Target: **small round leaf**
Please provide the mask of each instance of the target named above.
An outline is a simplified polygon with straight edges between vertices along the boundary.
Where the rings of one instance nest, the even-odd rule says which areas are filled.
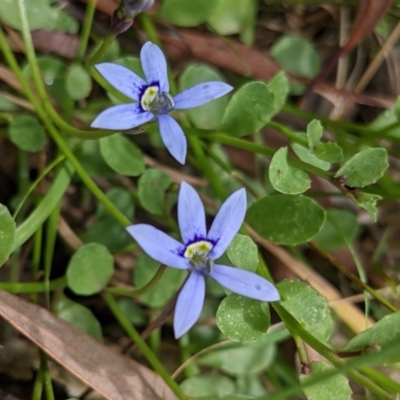
[[[235,384],[230,378],[223,376],[203,374],[199,376],[194,376],[185,380],[181,384],[181,388],[188,396],[192,396],[196,398],[202,396],[207,396],[212,395],[217,396],[233,394],[235,391]]]
[[[142,153],[138,147],[127,138],[120,134],[114,134],[100,139],[100,147],[102,155],[106,163],[115,171],[123,175],[132,176],[138,176],[143,173],[145,166]]]
[[[270,315],[267,303],[234,294],[230,294],[221,302],[216,315],[216,322],[221,332],[231,339],[243,342],[253,342],[258,340],[267,333],[266,332],[270,325]]]
[[[276,244],[281,244],[294,246],[308,241],[314,237],[320,230],[325,220],[325,213],[324,209],[310,198],[300,195],[274,195],[276,196],[266,197],[252,204],[247,213],[246,219],[250,226],[257,231],[260,235]]]
[[[92,80],[90,76],[86,70],[80,65],[73,65],[67,73],[66,80],[66,89],[71,98],[75,100],[81,100],[89,96],[92,88]]]
[[[227,250],[227,254],[233,266],[250,271],[255,272],[259,261],[258,254],[258,250],[257,246],[250,237],[242,234],[237,234],[229,246]]]
[[[274,189],[282,193],[289,194],[297,194],[305,192],[310,187],[311,181],[307,174],[303,171],[290,165],[287,160],[287,156],[288,150],[286,146],[276,151],[272,159],[269,168],[269,178]]]
[[[46,140],[46,136],[43,128],[36,118],[29,116],[19,116],[12,120],[9,126],[9,135],[10,139],[19,149],[30,152],[36,152],[41,151],[44,147]]]
[[[95,243],[90,243],[82,246],[72,257],[68,265],[66,276],[69,288],[75,293],[81,295],[92,295],[101,291],[107,284],[113,273],[113,257],[105,246]]]

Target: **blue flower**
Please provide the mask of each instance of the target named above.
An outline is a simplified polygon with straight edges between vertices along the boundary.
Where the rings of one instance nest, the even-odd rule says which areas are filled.
[[[189,109],[205,104],[224,95],[234,89],[229,85],[222,82],[207,82],[196,85],[180,93],[174,97],[170,95],[167,73],[167,66],[165,58],[161,50],[151,42],[147,42],[142,48],[140,55],[142,67],[146,77],[145,81],[127,68],[116,64],[106,63],[99,64],[95,66],[102,76],[115,88],[137,102],[128,104],[118,105],[107,109],[98,115],[91,125],[93,127],[114,130],[124,130],[131,129],[153,120],[158,120],[159,124],[161,137],[165,145],[173,157],[183,165],[185,161],[187,150],[187,142],[181,127],[169,114],[172,110]]]
[[[254,273],[241,269],[214,263],[225,251],[240,228],[244,219],[246,211],[246,193],[244,189],[238,190],[229,197],[221,207],[214,220],[210,229],[207,233],[204,207],[196,191],[188,183],[182,182],[180,189],[178,201],[178,221],[183,244],[150,225],[140,224],[129,226],[127,230],[146,253],[154,259],[161,263],[174,268],[188,270],[190,274],[178,297],[174,315],[174,329],[175,337],[179,338],[191,328],[199,318],[203,306],[205,295],[205,276],[209,276],[231,291],[247,297],[263,301],[276,301],[280,299],[279,293],[272,283]]]

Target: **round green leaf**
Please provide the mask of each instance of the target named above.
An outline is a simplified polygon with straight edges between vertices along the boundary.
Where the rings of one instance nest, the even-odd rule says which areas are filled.
[[[14,220],[9,212],[8,208],[0,203],[0,267],[7,261],[10,254],[13,248],[15,240],[16,232],[16,225]]]
[[[231,135],[237,136],[241,136],[259,131],[264,126],[270,121],[271,117],[274,113],[275,108],[274,103],[274,96],[266,84],[262,82],[250,82],[241,87],[232,97],[226,109],[222,124],[221,129]]]
[[[282,67],[285,71],[296,75],[311,78],[315,77],[320,70],[320,62],[317,51],[315,49],[312,43],[306,39],[299,36],[289,35],[284,35],[274,43],[270,51],[272,55]]]
[[[75,293],[81,295],[92,295],[101,291],[107,284],[113,273],[113,257],[105,246],[95,243],[90,243],[82,246],[72,257],[68,265],[66,276],[69,288]]]
[[[311,183],[310,179],[305,172],[290,165],[287,160],[287,155],[288,151],[287,147],[283,147],[276,151],[271,160],[269,168],[269,178],[274,189],[282,193],[289,194],[297,194],[302,193],[310,187]]]
[[[292,245],[292,246],[307,242],[317,234],[323,225],[325,218],[325,213],[324,209],[310,198],[299,195],[294,196],[290,195],[274,195],[276,196],[266,197],[252,204],[247,213],[246,219],[250,226],[257,231],[260,235],[276,244]]]
[[[227,254],[233,266],[254,272],[256,269],[259,261],[258,256],[258,250],[257,246],[250,237],[242,234],[237,234],[229,246],[227,250]]]
[[[19,116],[14,118],[11,122],[9,126],[9,135],[10,139],[16,146],[22,150],[30,152],[35,152],[40,151],[44,148],[46,141],[46,136],[43,128],[36,118],[29,116]]]
[[[277,74],[269,81],[267,85],[269,89],[274,95],[274,110],[273,115],[277,114],[282,108],[286,102],[287,97],[289,92],[289,83],[288,79],[283,71],[282,71]]]
[[[203,129],[208,129],[210,130],[215,129],[220,125],[226,108],[228,103],[228,96],[223,96],[202,106],[187,110],[186,112],[190,119],[196,127]],[[193,64],[186,67],[180,77],[180,88],[182,91],[200,83],[214,81],[224,81],[223,77],[213,68],[204,64]]]
[[[282,299],[280,304],[295,318],[304,326],[306,330],[322,341],[326,341],[332,332],[333,321],[331,317],[331,313],[326,298],[317,293],[311,286],[304,282],[296,280],[283,280],[277,284]]]
[[[100,145],[101,153],[106,163],[115,171],[123,175],[132,176],[138,176],[142,174],[145,168],[143,156],[139,148],[123,135],[119,134],[114,134],[100,139]]]
[[[220,349],[209,353],[199,358],[199,364],[221,369],[223,371],[229,374],[235,375],[254,374],[258,373],[269,367],[273,363],[276,352],[276,348],[274,344],[269,341],[268,333],[262,337],[258,342],[252,343],[243,343],[227,348]]]
[[[379,354],[379,350],[387,349],[400,342],[400,312],[395,312],[384,317],[380,320],[372,327],[358,334],[348,342],[342,351],[360,351],[372,354],[375,353],[375,359],[373,360],[373,364],[378,365],[383,365],[392,364],[400,362],[400,352],[390,352],[383,356]]]
[[[195,376],[187,379],[182,382],[180,386],[186,395],[196,397],[213,395],[216,396],[227,395],[235,392],[235,385],[233,381],[229,378],[224,376],[218,375],[212,375],[202,374],[204,375]]]
[[[352,397],[352,391],[349,385],[348,379],[341,374],[337,374],[328,378],[322,378],[322,376],[330,371],[335,371],[334,367],[326,362],[322,361],[313,361],[308,364],[309,372],[307,375],[300,375],[300,382],[305,384],[309,381],[317,380],[319,376],[321,376],[321,380],[314,384],[304,388],[304,392],[306,395],[308,400],[350,400]]]
[[[321,160],[332,163],[340,162],[343,158],[343,151],[341,147],[340,147],[335,143],[331,142],[327,142],[319,145],[315,148],[315,155]]]
[[[34,1],[27,1],[25,4],[29,27],[33,30],[45,28],[51,16],[51,10],[48,0],[36,0]],[[13,28],[20,30],[22,29],[21,20],[17,1],[13,0],[2,0],[1,5],[0,19]]]
[[[359,225],[356,216],[352,213],[346,210],[337,209],[327,210],[325,222],[320,232],[312,239],[328,251],[333,251],[345,246],[353,241],[356,237],[359,231]]]
[[[216,32],[221,35],[227,35],[238,34],[244,30],[252,20],[252,16],[254,5],[254,1],[250,0],[242,0],[238,2],[237,0],[214,0],[216,5],[209,17],[207,21]]]
[[[314,152],[315,148],[320,144],[320,139],[322,138],[323,132],[323,128],[319,120],[312,120],[307,126],[307,136],[309,148],[310,152]]]
[[[350,193],[350,196],[357,205],[365,210],[366,210],[370,217],[372,222],[376,222],[377,218],[377,214],[378,210],[376,206],[377,201],[381,200],[382,198],[381,196],[374,194],[354,191],[353,193]]]
[[[292,143],[291,146],[296,155],[304,162],[309,164],[326,171],[330,169],[331,164],[320,159],[307,148],[297,143]]]
[[[383,148],[367,148],[356,154],[352,157],[339,169],[335,175],[335,177],[342,176],[346,176],[347,179],[345,184],[350,187],[357,188],[361,188],[374,183],[382,176],[389,165],[387,159],[387,151]]]
[[[138,186],[138,195],[143,208],[155,215],[164,216],[168,208],[166,205],[167,198],[166,191],[172,184],[172,179],[159,169],[147,169],[139,179]],[[173,196],[175,200],[177,196]]]
[[[172,268],[167,268],[160,279],[155,286],[140,297],[143,302],[153,308],[160,308],[166,305],[168,301],[170,301],[179,288],[186,276],[184,272],[180,270]],[[160,267],[160,263],[154,260],[145,254],[141,254],[137,259],[134,271],[134,283],[135,287],[140,288],[146,285],[154,276]]]
[[[215,2],[207,0],[193,0],[189,1],[185,0],[164,0],[157,16],[161,19],[163,19],[173,24],[180,26],[193,27],[205,22],[215,7]]]
[[[84,140],[79,147],[75,153],[79,161],[88,174],[95,176],[100,176],[104,178],[114,176],[114,172],[106,163],[103,158],[101,154],[100,148],[100,144],[98,140]]]
[[[67,321],[77,328],[86,333],[94,338],[99,341],[103,341],[102,335],[102,331],[100,323],[89,309],[71,300],[64,296],[63,295],[57,303],[56,308],[56,314],[62,319]]]
[[[221,332],[231,339],[243,342],[251,342],[259,340],[266,332],[270,325],[270,315],[267,303],[248,298],[234,294],[230,294],[221,302],[216,315],[216,322]]]
[[[85,98],[90,94],[92,87],[92,80],[90,76],[84,68],[80,65],[76,64],[71,67],[70,68],[67,73],[65,82],[67,91],[71,98],[75,100],[81,100]]]

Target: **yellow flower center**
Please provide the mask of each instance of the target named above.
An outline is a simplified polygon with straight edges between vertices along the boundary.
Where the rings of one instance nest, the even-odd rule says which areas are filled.
[[[203,240],[193,243],[186,247],[184,257],[188,259],[192,269],[204,273],[209,274],[212,272],[214,265],[214,261],[208,255],[211,250],[212,250],[213,246],[210,242]]]
[[[160,89],[156,86],[149,86],[144,92],[140,100],[142,109],[147,111],[151,109],[151,107],[154,103],[158,96],[159,90]]]
[[[185,258],[192,259],[193,257],[206,255],[213,248],[212,244],[206,241],[200,241],[191,244],[187,247],[185,252],[184,255]]]

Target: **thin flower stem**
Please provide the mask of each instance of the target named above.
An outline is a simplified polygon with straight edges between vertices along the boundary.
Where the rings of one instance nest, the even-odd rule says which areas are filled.
[[[2,40],[2,49],[9,63],[24,89],[27,96],[34,106],[38,115],[48,130],[49,133],[67,159],[75,169],[77,173],[88,188],[104,206],[114,218],[124,226],[130,225],[130,221],[122,214],[99,188],[92,179],[74,155],[57,130],[48,118],[46,113],[43,110],[27,84],[9,48],[6,40]],[[43,102],[47,102],[47,95],[39,71],[27,20],[24,0],[18,0],[19,9],[21,14],[22,30],[23,37],[26,50],[26,55],[31,66],[34,81]],[[0,33],[0,41],[2,35]],[[6,46],[3,45],[5,41]]]
[[[91,70],[95,63],[96,64],[103,57],[107,50],[116,38],[116,35],[112,33],[109,31],[106,37],[99,48],[97,50],[90,58],[86,61],[85,66],[88,70]]]
[[[86,51],[89,38],[91,30],[94,14],[95,13],[97,0],[88,0],[85,16],[83,23],[82,30],[77,55],[78,60],[82,61],[84,57]]]
[[[0,289],[14,294],[31,293],[41,293],[45,291],[47,286],[45,282],[0,282]],[[50,291],[63,288],[67,285],[67,281],[65,276],[49,281],[48,288]]]
[[[141,337],[134,327],[120,309],[117,303],[112,295],[108,293],[103,293],[103,298],[116,319],[132,340],[133,340],[144,355],[150,364],[154,369],[162,378],[180,400],[186,400],[186,397],[177,383],[173,380],[157,357],[155,355],[145,341]]]
[[[331,349],[321,342],[310,333],[282,306],[278,303],[273,303],[271,304],[293,336],[298,336],[305,342],[334,365],[337,369],[334,374],[343,372],[350,378],[361,385],[382,400],[393,400],[393,396],[368,378],[364,376],[359,372],[355,370],[351,363],[346,364],[346,362],[335,355],[335,354]],[[289,395],[297,392],[298,388],[294,387],[287,391],[280,391],[279,394],[281,396],[285,393],[286,397],[276,397],[273,395],[267,399],[276,399],[287,398]]]
[[[165,265],[161,265],[154,276],[153,277],[146,285],[139,289],[133,289],[133,290],[115,287],[108,287],[104,289],[105,292],[117,295],[121,295],[131,297],[141,296],[142,295],[154,287],[158,282],[162,276],[166,268],[166,266]]]
[[[392,312],[398,312],[397,308],[390,303],[380,294],[364,282],[356,275],[345,266],[343,265],[332,256],[328,253],[320,246],[314,241],[310,241],[310,246],[319,254],[355,283],[367,292],[374,298]]]
[[[290,130],[284,126],[278,123],[271,121],[266,125],[274,129],[283,135],[288,139],[293,142],[297,143],[303,146],[308,147],[308,143],[307,140],[301,137]]]

